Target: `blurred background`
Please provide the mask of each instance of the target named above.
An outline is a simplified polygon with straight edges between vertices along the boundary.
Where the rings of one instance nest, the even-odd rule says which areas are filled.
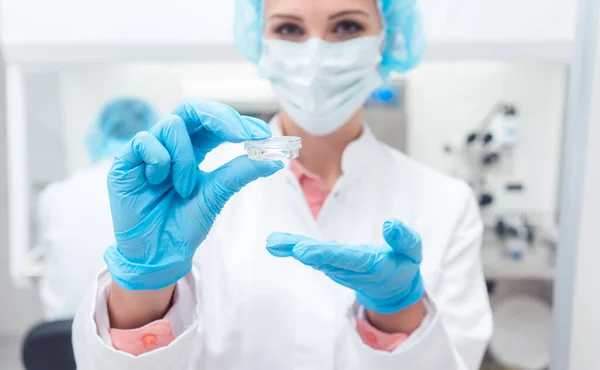
[[[589,38],[576,38],[578,24],[598,12],[594,1],[582,1],[583,15],[578,22],[576,0],[420,0],[429,46],[424,64],[407,75],[393,77],[391,84],[374,93],[368,104],[367,120],[378,137],[424,163],[470,182],[479,199],[486,230],[482,253],[495,319],[495,331],[484,368],[489,369],[547,369],[558,348],[569,353],[570,346],[592,338],[564,335],[576,325],[589,326],[589,322],[572,320],[574,300],[579,297],[583,309],[599,304],[600,291],[575,296],[574,280],[589,281],[593,277],[576,275],[576,259],[587,255],[577,252],[584,244],[560,243],[559,224],[566,212],[560,205],[582,203],[583,199],[564,200],[565,194],[580,194],[568,180],[586,187],[584,161],[570,162],[562,158],[583,158],[587,133],[584,128],[573,134],[565,134],[570,111],[591,108],[574,104],[595,86],[586,71],[593,71],[593,57],[581,50],[594,50],[595,31],[592,25]],[[180,100],[191,96],[222,101],[244,113],[267,119],[278,110],[268,84],[258,78],[255,67],[243,61],[233,48],[233,0],[210,1],[206,0],[103,0],[0,0],[0,28],[2,56],[0,63],[0,231],[0,369],[22,370],[22,345],[27,332],[45,320],[68,319],[92,273],[100,268],[102,250],[81,251],[81,281],[74,282],[71,306],[56,305],[57,292],[43,288],[60,280],[61,261],[43,238],[40,223],[56,206],[51,199],[61,183],[91,166],[96,160],[90,150],[90,130],[106,113],[106,104],[116,99],[135,98],[144,103],[144,114],[166,115]],[[570,234],[561,241],[585,241],[577,218],[569,217]],[[553,302],[554,292],[561,294],[562,310]],[[562,255],[566,266],[556,271]],[[586,110],[576,123],[585,124]],[[575,74],[573,68],[592,68]],[[553,368],[591,369],[595,367],[576,367]],[[590,41],[589,48],[576,47]]]

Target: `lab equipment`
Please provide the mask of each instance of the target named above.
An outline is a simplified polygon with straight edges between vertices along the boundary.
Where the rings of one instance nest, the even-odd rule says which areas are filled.
[[[525,254],[533,247],[536,235],[535,230],[526,217],[521,217],[514,215],[505,215],[498,218],[496,225],[495,231],[497,239],[503,248],[503,253],[504,257],[517,261],[521,260]]]
[[[518,109],[514,104],[497,103],[481,121],[476,129],[467,132],[463,142],[456,145],[445,144],[443,150],[446,155],[454,157],[458,161],[451,173],[464,179],[472,186],[478,197],[481,207],[488,207],[494,204],[496,198],[493,193],[486,189],[486,185],[490,176],[496,173],[509,172],[511,166],[512,156],[516,144],[519,118]],[[523,190],[523,184],[506,184],[506,190],[515,192]]]
[[[381,36],[370,36],[337,43],[330,43],[317,38],[312,38],[302,43],[280,40],[263,40],[262,55],[258,64],[261,76],[266,78],[271,82],[276,97],[285,112],[300,126],[306,131],[315,136],[322,136],[330,134],[345,124],[369,98],[375,89],[384,83],[378,68],[382,60],[381,49]]]
[[[490,172],[504,172],[511,166],[511,158],[516,143],[518,130],[519,118],[518,108],[513,104],[497,104],[480,124],[478,129],[468,134],[466,141],[466,150],[467,158],[472,160],[471,164],[475,178],[472,181],[477,184],[481,184],[481,180],[487,176]]]
[[[238,157],[214,171],[208,173],[200,171],[198,167],[208,153],[222,143],[268,138],[271,134],[267,124],[257,119],[241,116],[232,108],[216,102],[193,100],[182,104],[169,116],[153,127],[151,133],[146,132],[138,133],[116,158],[108,177],[108,188],[116,242],[105,251],[104,259],[115,282],[128,290],[146,290],[159,289],[175,283],[191,271],[194,252],[207,236],[216,218],[228,200],[244,186],[260,177],[267,177],[283,168],[283,163],[275,161],[251,161],[245,156]]]
[[[281,136],[283,137],[275,137],[265,140],[261,140],[245,141],[245,148],[248,158],[252,160],[275,160],[294,159],[299,157],[299,153],[302,146],[300,137]]]
[[[142,131],[149,130],[157,120],[156,114],[153,108],[146,102],[137,98],[118,98],[111,101],[104,106],[96,121],[91,127],[86,135],[85,140],[88,150],[92,162],[96,162],[104,158],[112,156],[138,132]]]
[[[380,64],[380,70],[383,77],[387,78],[392,71],[403,72],[410,70],[420,62],[425,50],[425,41],[421,17],[414,0],[378,0],[377,3],[381,13],[384,28],[385,38],[383,45],[383,57]],[[258,63],[263,52],[263,46],[262,42],[264,25],[264,0],[236,0],[235,35],[235,44],[239,51],[250,61]]]
[[[456,145],[446,144],[443,149],[446,155],[454,158],[456,162],[451,172],[454,175],[462,178],[469,183],[477,195],[480,206],[484,212],[493,208],[502,196],[506,194],[518,194],[524,191],[524,184],[519,181],[505,181],[501,194],[489,184],[496,185],[497,180],[503,178],[510,178],[514,165],[514,153],[516,146],[519,121],[519,110],[515,104],[509,103],[497,103],[480,122],[475,129],[469,130],[462,141]],[[491,220],[487,219],[486,224],[496,224],[499,220],[497,215],[493,215]]]
[[[449,145],[443,150],[455,161],[452,173],[468,181],[477,195],[486,229],[485,248],[498,250],[484,252],[489,256],[495,256],[484,261],[490,277],[506,276],[512,278],[516,270],[524,276],[539,276],[545,278],[553,274],[552,264],[544,259],[539,263],[545,266],[546,272],[541,273],[540,269],[531,265],[532,258],[537,261],[540,248],[546,250],[547,246],[541,240],[544,233],[555,228],[552,218],[551,203],[545,202],[536,183],[541,184],[537,176],[545,177],[554,170],[555,165],[551,162],[543,166],[539,165],[541,157],[537,151],[548,154],[552,151],[537,143],[542,132],[531,128],[532,124],[521,119],[523,108],[512,102],[499,102],[493,106],[474,128],[470,128],[462,133],[463,137],[456,145]],[[502,268],[504,264],[515,266],[513,270]]]
[[[302,263],[323,272],[334,281],[357,292],[357,301],[369,310],[383,314],[397,312],[417,302],[423,297],[424,287],[420,272],[420,265],[422,261],[421,236],[398,220],[390,219],[383,224],[383,235],[387,245],[383,246],[357,245],[348,245],[335,242],[320,241],[302,236],[280,233],[271,234],[267,240],[267,248],[271,254],[277,257],[293,257]]]

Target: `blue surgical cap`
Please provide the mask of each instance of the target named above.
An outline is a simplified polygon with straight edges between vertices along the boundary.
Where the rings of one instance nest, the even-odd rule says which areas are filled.
[[[422,58],[425,48],[425,43],[421,17],[416,5],[416,0],[377,0],[383,22],[385,35],[383,57],[380,69],[383,76],[388,77],[391,72],[405,72],[416,66]],[[264,0],[236,0],[235,39],[236,47],[247,59],[257,64],[260,59],[264,24]]]
[[[155,112],[151,106],[142,100],[134,98],[118,98],[107,103],[102,109],[98,117],[86,135],[85,140],[92,162],[96,162],[102,159],[113,156],[117,153],[117,151],[139,132],[149,130],[156,121],[157,117]]]

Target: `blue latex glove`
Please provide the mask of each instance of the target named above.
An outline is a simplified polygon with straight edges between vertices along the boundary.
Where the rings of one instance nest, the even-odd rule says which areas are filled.
[[[267,240],[267,250],[276,257],[292,257],[305,264],[323,272],[337,283],[356,291],[358,302],[368,310],[378,313],[387,314],[397,312],[419,301],[424,296],[424,287],[420,272],[420,264],[422,260],[421,240],[419,235],[398,220],[390,219],[383,224],[383,235],[387,244],[383,246],[359,245],[343,245],[336,242],[319,241],[305,237],[283,233],[272,233]]]
[[[206,173],[198,169],[206,154],[223,142],[239,142],[270,137],[270,130],[264,122],[253,118],[241,116],[230,107],[215,102],[195,100],[183,103],[169,116],[154,126],[151,131],[137,134],[116,158],[108,176],[108,186],[116,243],[105,251],[104,259],[113,278],[123,288],[134,290],[148,290],[159,289],[175,283],[191,270],[193,254],[209,232],[217,216],[231,196],[249,183],[261,177],[269,176],[281,169],[284,164],[274,161],[251,161],[245,156],[238,157],[213,172]]]

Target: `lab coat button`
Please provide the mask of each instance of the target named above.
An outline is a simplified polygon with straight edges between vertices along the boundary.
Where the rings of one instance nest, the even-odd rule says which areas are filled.
[[[364,338],[367,343],[373,345],[377,343],[377,338],[375,334],[371,332],[368,332],[366,333]]]
[[[155,334],[145,334],[141,339],[142,343],[146,348],[150,348],[155,346],[157,342],[157,338]]]

